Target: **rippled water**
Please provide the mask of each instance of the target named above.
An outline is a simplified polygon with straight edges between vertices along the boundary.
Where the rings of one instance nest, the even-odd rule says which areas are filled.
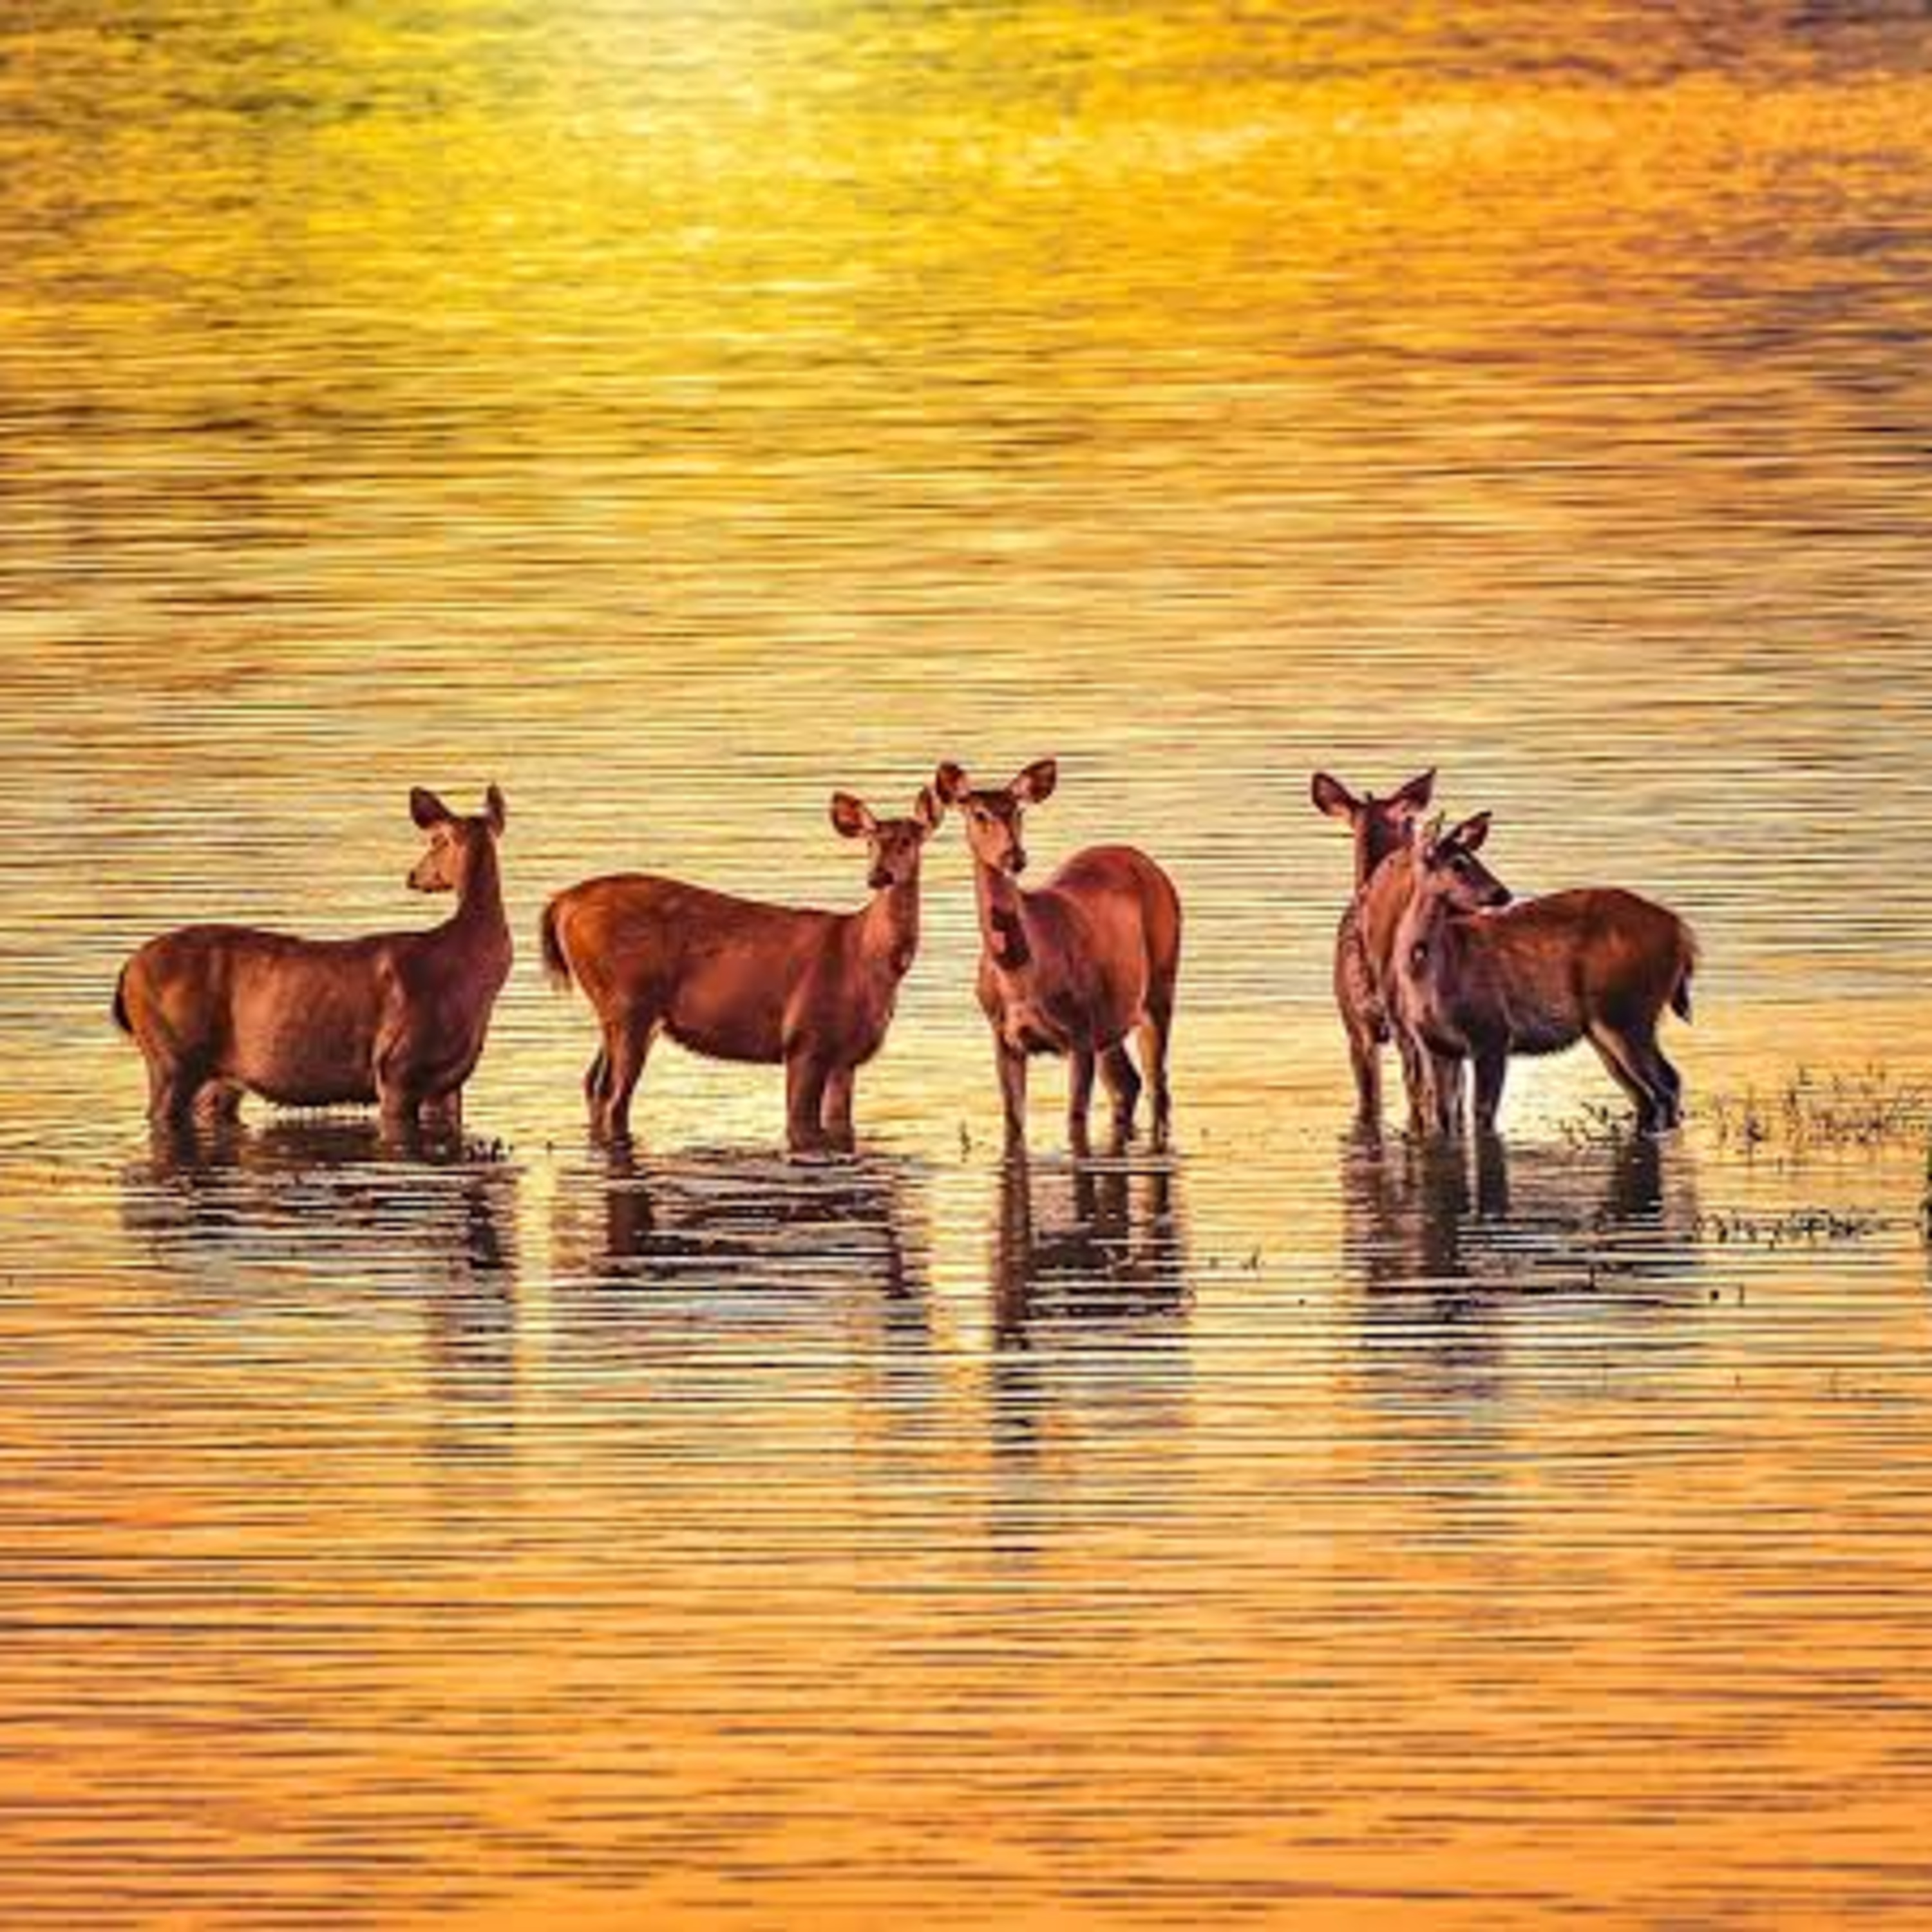
[[[1932,20],[1912,4],[1312,9],[460,4],[41,0],[0,20],[0,1879],[7,1923],[832,1922],[1608,1918],[1782,1924],[1924,1911],[1932,1766],[1932,1328],[1920,1238],[1932,702]],[[655,1058],[634,1156],[598,1154],[578,1118],[587,1016],[542,984],[533,922],[558,886],[632,866],[822,903],[856,903],[862,868],[824,819],[835,785],[901,810],[942,755],[994,778],[1052,752],[1063,784],[1029,826],[1039,860],[1120,837],[1159,854],[1187,902],[1172,1158],[1067,1159],[1054,1078],[1037,1081],[1032,1162],[1003,1166],[957,830],[928,856],[924,944],[886,1058],[860,1080],[859,1160],[786,1162],[776,1075]],[[1496,808],[1496,863],[1520,890],[1612,878],[1679,906],[1703,938],[1698,1024],[1672,1035],[1699,1112],[1661,1148],[1606,1133],[1587,1055],[1518,1072],[1502,1151],[1359,1146],[1327,974],[1348,855],[1305,796],[1315,765],[1381,787],[1434,762],[1454,803]],[[210,916],[339,933],[411,923],[410,784],[470,797],[494,777],[511,802],[505,860],[520,958],[454,1153],[399,1160],[355,1120],[250,1119],[191,1154],[148,1141],[139,1060],[106,1018],[119,961],[151,932]],[[1746,1137],[1738,1103],[1803,1076],[1806,1107]]]

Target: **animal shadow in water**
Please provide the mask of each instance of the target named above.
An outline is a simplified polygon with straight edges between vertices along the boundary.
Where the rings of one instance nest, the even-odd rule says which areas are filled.
[[[1172,1157],[1095,1159],[1083,1156],[1036,1166],[1023,1150],[1010,1150],[1001,1166],[994,1285],[994,1336],[1001,1348],[1025,1348],[1038,1324],[1180,1314],[1190,1301],[1184,1226],[1178,1205],[1178,1177]]]
[[[1696,1194],[1687,1150],[1635,1135],[1608,1145],[1509,1150],[1499,1138],[1402,1144],[1384,1149],[1354,1142],[1344,1152],[1342,1174],[1346,1256],[1366,1296],[1360,1316],[1364,1340],[1395,1349],[1403,1360],[1428,1360],[1468,1393],[1500,1394],[1514,1338],[1529,1348],[1546,1342],[1571,1373],[1576,1358],[1558,1334],[1580,1330],[1618,1352],[1617,1360],[1682,1346],[1681,1315],[1701,1298]]]
[[[194,1129],[157,1128],[148,1160],[132,1164],[122,1174],[123,1225],[160,1261],[193,1271],[198,1282],[301,1276],[352,1285],[362,1280],[475,1292],[482,1300],[508,1302],[514,1288],[516,1172],[505,1162],[477,1160],[459,1137],[420,1143],[413,1154],[400,1156],[373,1120],[292,1116],[255,1127],[234,1121]]]
[[[620,1146],[604,1160],[562,1175],[556,1201],[553,1242],[561,1325],[586,1348],[657,1360],[749,1344],[761,1348],[837,1331],[926,1353],[932,1345],[925,1243],[908,1233],[909,1172],[905,1164],[872,1156],[820,1165],[721,1150],[650,1158]]]

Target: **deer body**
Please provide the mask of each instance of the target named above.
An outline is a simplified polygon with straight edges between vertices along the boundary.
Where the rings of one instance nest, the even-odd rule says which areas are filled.
[[[113,1005],[116,1022],[135,1039],[148,1066],[151,1118],[179,1124],[196,1112],[232,1114],[244,1091],[284,1106],[306,1107],[380,1103],[386,1122],[412,1124],[425,1108],[459,1118],[461,1090],[479,1059],[512,954],[495,848],[504,821],[501,796],[492,786],[486,816],[459,820],[428,792],[412,794],[412,811],[436,842],[410,878],[417,890],[456,890],[460,902],[454,916],[432,929],[343,940],[315,940],[230,924],[187,926],[146,943],[123,968]]]
[[[1696,947],[1689,926],[1668,909],[1622,889],[1596,888],[1561,892],[1496,911],[1460,916],[1444,898],[1433,867],[1433,851],[1422,858],[1426,878],[1405,914],[1398,942],[1398,977],[1405,1018],[1432,1050],[1474,1064],[1477,1125],[1486,1132],[1494,1128],[1510,1056],[1559,1052],[1587,1038],[1636,1108],[1641,1127],[1670,1128],[1682,1119],[1682,1078],[1657,1044],[1657,1027],[1666,1005],[1688,1020]]]
[[[917,954],[920,934],[919,850],[940,818],[937,800],[923,802],[914,819],[882,822],[842,794],[832,814],[844,836],[870,837],[874,850],[872,899],[857,911],[833,912],[768,904],[658,876],[624,874],[587,880],[554,897],[544,913],[540,936],[547,967],[559,984],[576,981],[597,1012],[603,1043],[586,1076],[585,1091],[594,1127],[616,1138],[628,1134],[631,1102],[652,1042],[660,1030],[692,1052],[722,1060],[787,1066],[788,1139],[794,1150],[850,1143],[854,1076],[881,1048],[892,1022],[899,985]]]
[[[1097,1070],[1113,1098],[1117,1130],[1128,1132],[1143,1081],[1151,1088],[1156,1136],[1164,1141],[1172,1120],[1167,1063],[1182,936],[1180,903],[1171,880],[1154,860],[1126,845],[1092,847],[1069,860],[1038,890],[1027,891],[1017,883],[1026,857],[1018,838],[1021,807],[1050,794],[1056,778],[1052,761],[1041,761],[1007,788],[975,791],[957,765],[941,766],[937,788],[967,815],[982,944],[976,982],[979,999],[993,1034],[1009,1140],[1024,1139],[1028,1058],[1050,1054],[1070,1060],[1070,1130],[1077,1145],[1084,1142],[1093,1082]],[[1137,1034],[1142,1064],[1137,1070],[1124,1043]]]

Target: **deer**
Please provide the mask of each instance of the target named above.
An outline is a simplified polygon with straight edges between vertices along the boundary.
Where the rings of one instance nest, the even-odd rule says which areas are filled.
[[[1017,883],[1028,862],[1022,830],[1025,809],[1050,797],[1057,787],[1058,762],[1048,758],[1030,764],[1006,786],[976,789],[958,764],[940,764],[934,784],[940,799],[963,816],[974,864],[982,946],[976,986],[992,1034],[1009,1148],[1024,1145],[1028,1057],[1052,1054],[1071,1061],[1067,1122],[1075,1150],[1086,1148],[1090,1102],[1096,1069],[1110,1093],[1116,1138],[1128,1138],[1142,1086],[1150,1088],[1155,1144],[1165,1146],[1172,1126],[1168,1062],[1180,951],[1182,921],[1180,898],[1168,876],[1147,855],[1127,845],[1095,846],[1074,854],[1036,890]],[[1124,1042],[1130,1033],[1137,1034],[1141,1064],[1137,1070]]]
[[[596,1011],[602,1042],[584,1077],[584,1093],[592,1132],[614,1143],[628,1140],[632,1099],[659,1032],[698,1054],[729,1062],[784,1066],[788,1147],[792,1153],[852,1150],[855,1076],[881,1048],[892,1020],[898,988],[919,950],[922,850],[944,819],[944,807],[930,787],[921,789],[910,818],[880,820],[860,799],[841,790],[832,795],[830,820],[839,836],[867,844],[870,900],[859,910],[836,912],[765,904],[656,874],[621,874],[586,880],[555,896],[545,907],[538,929],[542,956],[553,983],[565,990],[574,981]]]
[[[314,940],[234,925],[188,926],[147,941],[123,967],[112,1003],[113,1019],[141,1049],[148,1073],[148,1117],[159,1126],[233,1118],[248,1093],[288,1108],[376,1104],[386,1132],[433,1124],[460,1126],[462,1093],[484,1050],[494,1004],[510,970],[513,950],[502,899],[497,850],[508,815],[502,792],[492,783],[482,814],[459,817],[432,791],[418,786],[409,794],[410,817],[430,844],[406,880],[414,892],[455,894],[454,913],[435,928],[342,940]]]
[[[1587,1038],[1635,1108],[1641,1132],[1668,1131],[1682,1118],[1682,1078],[1658,1045],[1658,1027],[1666,1006],[1689,1022],[1697,945],[1691,928],[1672,910],[1621,888],[1595,887],[1562,891],[1492,910],[1467,911],[1457,904],[1456,880],[1466,826],[1443,833],[1437,825],[1425,833],[1417,849],[1418,881],[1397,928],[1396,981],[1401,1019],[1433,1053],[1473,1066],[1474,1120],[1480,1133],[1494,1133],[1510,1057],[1561,1052]],[[1456,1125],[1438,1109],[1433,1125],[1446,1133]]]
[[[1454,1064],[1434,1065],[1393,1012],[1393,980],[1396,929],[1414,886],[1414,824],[1432,798],[1437,772],[1432,766],[1384,799],[1370,793],[1358,797],[1324,770],[1313,774],[1310,796],[1317,810],[1349,826],[1354,850],[1354,884],[1337,928],[1334,970],[1335,998],[1347,1040],[1357,1089],[1358,1123],[1371,1132],[1378,1131],[1382,1108],[1381,1046],[1393,1040],[1402,1060],[1412,1130],[1420,1130],[1437,1105],[1431,1083],[1439,1078],[1455,1090],[1448,1102],[1460,1109],[1460,1078]],[[1455,880],[1463,910],[1508,904],[1510,890],[1474,856],[1490,823],[1486,814],[1468,822]]]

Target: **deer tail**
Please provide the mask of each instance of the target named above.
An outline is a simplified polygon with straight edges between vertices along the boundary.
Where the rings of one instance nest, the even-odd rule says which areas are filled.
[[[540,919],[539,938],[542,959],[547,973],[554,986],[560,991],[568,990],[573,980],[572,968],[556,929],[562,895],[547,903]]]
[[[124,964],[117,980],[111,1008],[113,1021],[121,1030],[132,1036],[133,1030],[126,1001],[126,986],[128,968]]]
[[[1696,939],[1688,926],[1682,928],[1679,971],[1669,1004],[1680,1018],[1688,1024],[1693,1019],[1692,981],[1697,962],[1698,953]]]

